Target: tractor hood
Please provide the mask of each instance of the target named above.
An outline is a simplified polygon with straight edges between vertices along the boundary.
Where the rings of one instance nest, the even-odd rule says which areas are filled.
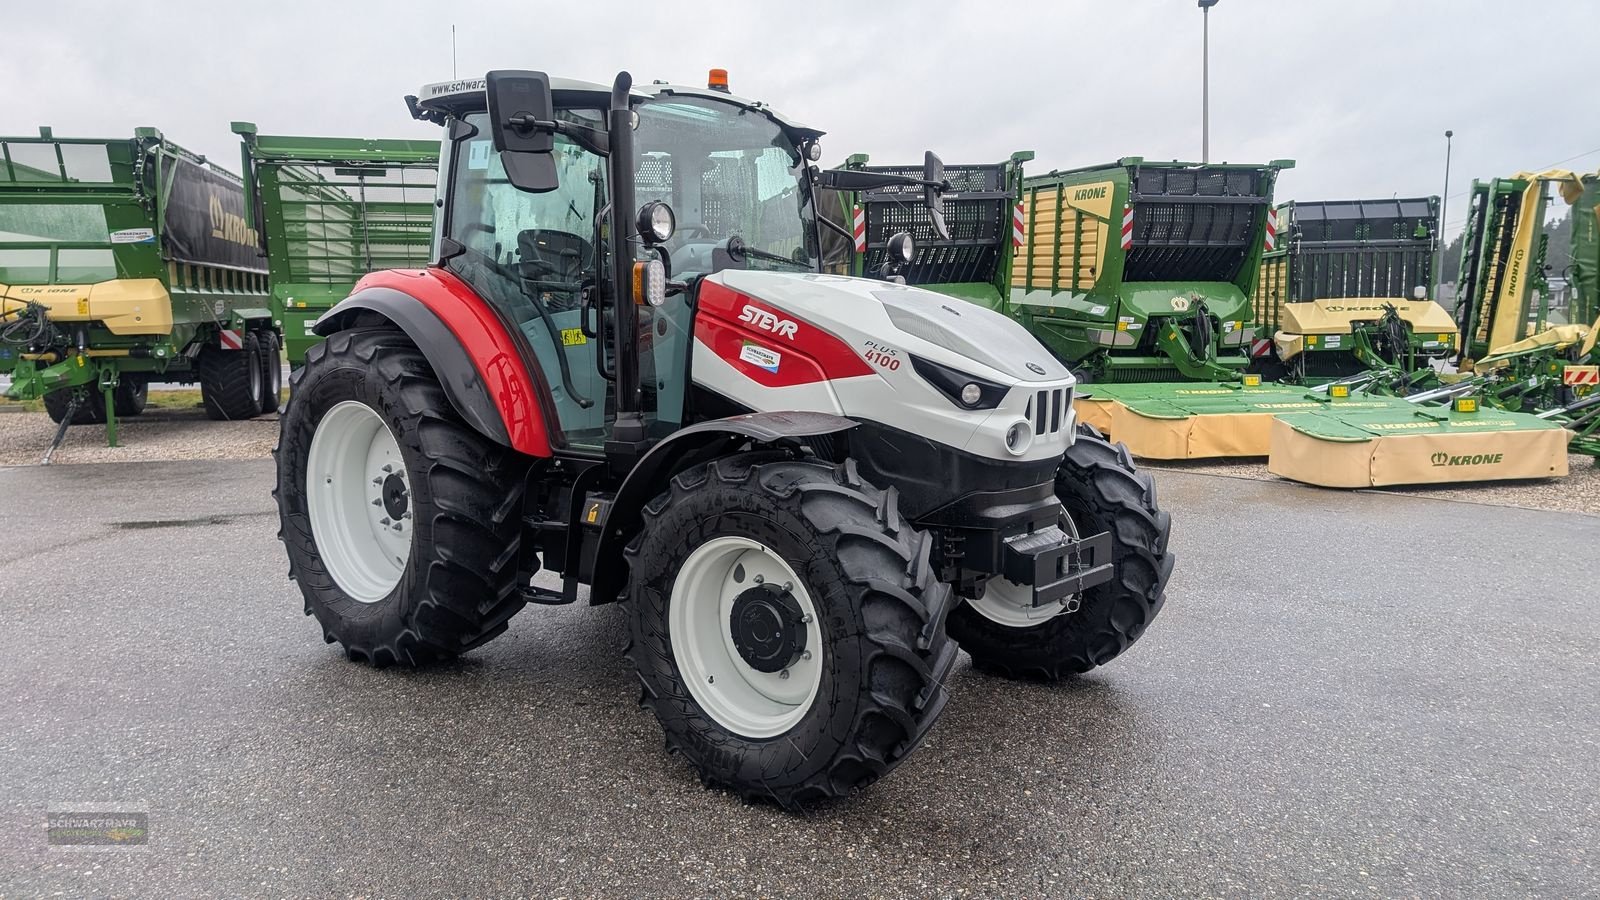
[[[1017,322],[1001,313],[921,288],[856,277],[726,269],[710,278],[740,293],[766,301],[840,337],[859,333],[917,356],[979,376],[1007,382],[1060,382],[1072,375],[1042,344]]]

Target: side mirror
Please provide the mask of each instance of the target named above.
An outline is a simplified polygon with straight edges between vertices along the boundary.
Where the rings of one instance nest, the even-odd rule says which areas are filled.
[[[928,183],[924,187],[924,201],[929,213],[931,224],[936,234],[943,240],[949,240],[950,236],[944,215],[943,192],[947,186],[944,175],[944,165],[939,157],[931,151],[926,151],[923,175],[923,180]]]
[[[487,104],[494,149],[499,151],[509,181],[519,190],[537,193],[555,190],[560,185],[554,156],[553,105],[548,76],[543,72],[496,70],[486,75]]]

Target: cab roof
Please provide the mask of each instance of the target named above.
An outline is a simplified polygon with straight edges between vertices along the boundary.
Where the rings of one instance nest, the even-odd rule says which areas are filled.
[[[428,113],[438,116],[455,115],[486,109],[486,77],[423,84],[415,97],[406,98],[415,118],[431,118]],[[636,101],[646,101],[666,95],[702,97],[761,112],[798,140],[818,138],[824,133],[783,115],[762,102],[723,92],[700,87],[654,82],[649,84],[635,84],[629,94]],[[608,85],[553,76],[549,78],[553,102],[558,107],[588,107],[604,109],[608,106],[611,90]]]

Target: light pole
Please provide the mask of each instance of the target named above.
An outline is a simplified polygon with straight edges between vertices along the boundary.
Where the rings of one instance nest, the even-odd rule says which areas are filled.
[[[1439,247],[1437,268],[1435,301],[1442,288],[1446,274],[1443,269],[1447,243],[1445,236],[1449,194],[1449,183],[1453,130],[1446,130],[1444,134],[1447,143],[1444,176],[1444,184],[1441,203],[1439,234]]]
[[[1202,163],[1207,163],[1209,159],[1209,88],[1208,84],[1209,72],[1209,10],[1216,0],[1208,4],[1205,0],[1198,0],[1203,13],[1202,115],[1203,125],[1202,148]]]

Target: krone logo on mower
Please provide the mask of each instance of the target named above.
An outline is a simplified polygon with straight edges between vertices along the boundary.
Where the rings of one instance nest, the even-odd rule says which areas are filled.
[[[1432,454],[1431,459],[1432,464],[1437,467],[1452,466],[1491,465],[1500,463],[1503,459],[1504,453],[1464,455],[1453,455],[1440,451]]]
[[[756,327],[793,340],[796,334],[798,326],[794,321],[780,318],[774,314],[757,308],[751,305],[744,305],[740,315],[740,320]]]

